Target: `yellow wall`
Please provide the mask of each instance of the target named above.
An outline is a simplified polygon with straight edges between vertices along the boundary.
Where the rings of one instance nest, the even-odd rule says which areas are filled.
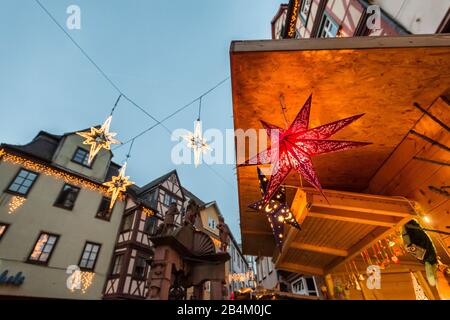
[[[53,205],[65,182],[44,174],[40,174],[27,197],[25,203],[12,214],[8,213],[8,205],[11,195],[4,193],[0,195],[0,222],[11,224],[0,242],[0,273],[7,269],[11,275],[21,271],[26,278],[23,284],[19,287],[0,285],[0,295],[4,295],[80,299],[96,299],[100,298],[116,239],[117,231],[123,211],[123,203],[119,201],[114,208],[110,222],[94,218],[102,198],[102,193],[86,189],[81,189],[72,211],[64,210]],[[70,265],[77,265],[86,241],[96,242],[102,244],[95,268],[95,274],[93,284],[83,296],[80,292],[71,293],[66,286],[66,268]],[[59,234],[60,237],[47,266],[41,266],[25,263],[41,231]],[[0,191],[4,191],[20,169],[19,165],[4,161],[0,161]],[[68,146],[66,154],[60,156],[59,159],[64,159],[73,154]]]

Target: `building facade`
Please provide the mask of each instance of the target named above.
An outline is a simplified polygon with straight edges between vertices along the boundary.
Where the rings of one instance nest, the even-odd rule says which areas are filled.
[[[431,2],[418,0],[395,1],[381,0],[368,1],[364,0],[352,0],[348,1],[340,0],[335,1],[323,0],[301,0],[295,31],[295,38],[318,38],[364,36],[392,36],[410,34],[421,34],[444,33],[450,32],[450,14],[449,10],[450,0],[435,0]],[[285,24],[288,5],[283,3],[271,22],[273,39],[281,39]]]
[[[125,210],[118,233],[114,254],[109,271],[109,275],[104,288],[104,299],[146,299],[148,292],[148,285],[147,281],[150,271],[150,264],[153,254],[152,244],[149,237],[155,234],[162,222],[170,204],[175,201],[180,213],[176,218],[177,226],[181,225],[185,199],[177,172],[174,170],[158,178],[141,188],[134,186],[129,190]]]
[[[0,296],[33,298],[100,299],[110,263],[118,228],[122,218],[124,202],[119,199],[112,210],[109,209],[110,200],[102,183],[110,180],[111,176],[117,174],[119,166],[111,161],[111,152],[103,150],[98,154],[91,164],[87,162],[89,150],[82,142],[82,138],[73,132],[62,135],[54,135],[42,131],[27,145],[17,145],[1,144],[0,150],[0,274],[2,279],[0,286]]]

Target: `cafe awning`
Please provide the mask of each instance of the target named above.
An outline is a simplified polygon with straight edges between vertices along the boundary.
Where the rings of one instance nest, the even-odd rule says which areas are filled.
[[[404,223],[413,215],[406,200],[378,196],[371,198],[363,195],[374,175],[401,142],[423,114],[412,105],[415,101],[426,109],[450,86],[450,35],[423,35],[397,37],[368,37],[294,40],[234,41],[230,49],[234,123],[235,129],[262,129],[261,119],[284,128],[286,124],[280,105],[280,95],[284,96],[286,119],[291,122],[309,95],[313,95],[310,123],[313,127],[365,112],[363,117],[332,137],[336,139],[370,142],[374,144],[361,148],[314,157],[313,163],[324,189],[340,191],[325,191],[338,196],[329,198],[331,207],[327,207],[320,197],[293,171],[286,180],[289,203],[305,193],[314,199],[305,217],[293,203],[295,217],[303,219],[302,231],[290,229],[286,232],[285,247],[276,261],[286,269],[321,274],[334,268],[361,248]],[[256,167],[237,167],[241,232],[244,254],[270,256],[276,252],[272,232],[266,217],[247,206],[261,198]],[[368,212],[361,206],[340,208],[342,192],[350,192],[352,198],[361,198],[381,205],[373,208],[377,212]],[[250,157],[248,144],[237,146],[238,163]],[[386,203],[395,203],[403,210],[393,211],[382,209]]]

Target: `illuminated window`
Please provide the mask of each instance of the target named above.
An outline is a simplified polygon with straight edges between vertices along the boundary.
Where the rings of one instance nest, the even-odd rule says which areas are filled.
[[[72,210],[73,208],[79,192],[80,188],[67,184],[65,184],[62,189],[54,205],[65,209]]]
[[[60,236],[52,234],[46,233],[41,233],[28,259],[31,262],[38,263],[47,264],[49,260],[57,241]]]
[[[86,150],[82,148],[78,147],[73,156],[72,159],[73,162],[80,164],[87,167],[90,167],[88,162],[89,156],[89,151]]]
[[[37,173],[23,169],[22,168],[11,183],[7,190],[7,191],[24,196],[26,196],[29,192],[35,181],[37,177]]]
[[[101,245],[99,244],[94,243],[86,242],[80,261],[79,266],[84,269],[93,270],[95,267],[98,255]]]
[[[103,197],[101,201],[100,205],[96,214],[96,218],[97,218],[108,221],[110,220],[112,211],[110,208],[110,198],[104,197]]]
[[[146,220],[144,226],[144,231],[146,234],[153,235],[156,231],[158,224],[158,218],[157,218],[154,216],[148,216]]]
[[[112,276],[113,275],[119,274],[122,268],[123,254],[119,255],[117,255],[114,260],[112,272]]]
[[[133,276],[137,278],[144,278],[145,276],[145,272],[147,263],[145,258],[141,256],[137,256],[135,263],[134,269]]]
[[[217,229],[216,228],[216,220],[213,218],[209,216],[208,219],[208,227],[213,230]]]
[[[311,7],[312,0],[303,0],[300,11],[300,17],[303,24],[306,27],[307,22]]]
[[[339,29],[339,25],[329,16],[325,13],[322,19],[321,25],[319,33],[319,37],[323,38],[336,37],[336,35]]]
[[[5,234],[7,229],[8,229],[9,225],[4,223],[0,223],[0,241],[4,235]]]

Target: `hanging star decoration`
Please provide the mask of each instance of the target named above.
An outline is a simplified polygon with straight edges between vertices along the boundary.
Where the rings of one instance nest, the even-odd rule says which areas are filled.
[[[284,224],[288,224],[300,230],[300,226],[293,215],[286,201],[286,192],[283,186],[277,190],[277,192],[273,199],[272,199],[266,204],[264,204],[264,200],[260,200],[248,206],[249,207],[260,212],[265,213],[273,231],[275,241],[278,246],[282,246],[284,230]],[[261,193],[263,197],[265,194],[269,180],[262,172],[258,166],[257,170]]]
[[[91,126],[90,131],[82,132],[77,132],[78,135],[84,138],[83,144],[90,145],[90,149],[88,161],[88,164],[90,164],[94,158],[102,148],[106,150],[110,150],[111,144],[120,144],[120,141],[114,139],[117,133],[110,132],[110,127],[112,116],[109,116],[100,128],[92,127]]]
[[[201,121],[198,119],[194,124],[194,132],[189,132],[181,137],[187,141],[187,146],[193,150],[194,154],[194,161],[195,167],[198,167],[200,163],[200,156],[208,151],[206,150],[211,150],[211,148],[208,144],[205,138],[203,137],[202,132]]]
[[[121,192],[125,192],[127,188],[128,187],[134,184],[134,182],[129,181],[129,176],[125,176],[126,166],[127,166],[127,162],[125,162],[121,168],[118,175],[112,177],[112,180],[104,183],[102,184],[108,187],[107,193],[112,195],[111,196],[110,209],[112,209],[113,208],[116,201]]]
[[[314,169],[311,158],[315,156],[327,153],[346,150],[367,145],[371,143],[350,141],[330,140],[327,139],[346,126],[363,116],[362,114],[340,120],[314,128],[308,130],[310,113],[312,98],[311,94],[306,102],[292,123],[287,129],[283,129],[274,125],[261,121],[271,140],[271,146],[243,163],[239,166],[268,164],[272,164],[272,174],[263,199],[266,204],[275,194],[289,173],[292,169],[296,170],[308,182],[323,194],[322,188],[317,175]]]

